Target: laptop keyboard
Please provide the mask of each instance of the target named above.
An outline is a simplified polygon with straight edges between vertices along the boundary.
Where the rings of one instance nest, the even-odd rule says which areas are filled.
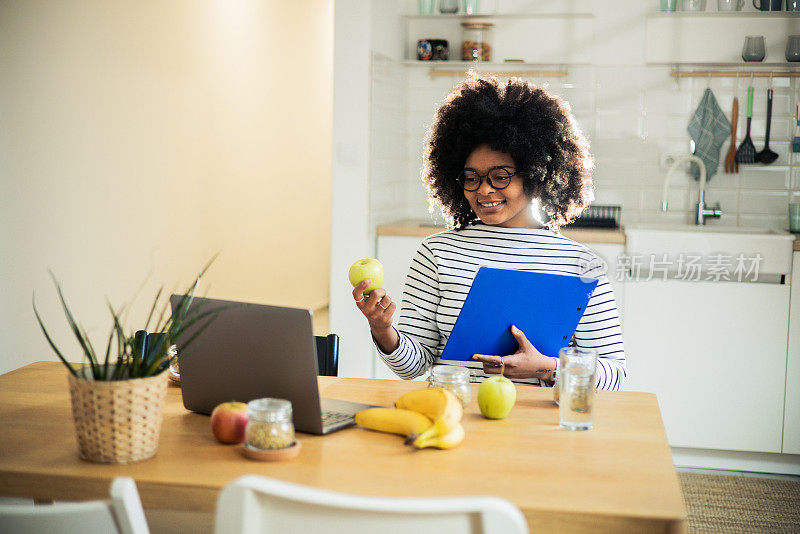
[[[350,422],[354,420],[354,416],[352,414],[334,411],[324,410],[322,413],[322,420],[323,426],[329,426],[344,422]]]

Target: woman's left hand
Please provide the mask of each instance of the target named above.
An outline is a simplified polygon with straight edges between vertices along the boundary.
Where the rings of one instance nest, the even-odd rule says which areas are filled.
[[[511,332],[518,342],[519,346],[518,351],[508,356],[485,355],[475,354],[472,358],[483,363],[483,369],[486,374],[499,374],[504,364],[503,375],[509,378],[538,378],[551,381],[552,371],[556,369],[555,359],[543,355],[532,345],[523,332],[516,327],[512,325]]]

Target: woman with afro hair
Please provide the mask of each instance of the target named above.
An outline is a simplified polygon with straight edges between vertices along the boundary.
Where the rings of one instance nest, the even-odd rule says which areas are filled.
[[[511,355],[474,355],[470,362],[445,361],[440,358],[479,266],[589,277],[599,280],[576,330],[573,343],[598,350],[597,388],[620,389],[626,374],[625,355],[615,298],[602,262],[590,249],[559,234],[559,227],[572,221],[593,200],[592,167],[588,141],[577,127],[567,102],[530,83],[513,78],[504,83],[493,77],[473,74],[455,88],[437,111],[427,139],[422,179],[432,208],[438,206],[452,229],[427,237],[416,252],[407,277],[397,327],[392,324],[397,305],[382,288],[363,294],[371,280],[362,281],[352,292],[357,306],[367,319],[373,339],[383,360],[400,378],[409,379],[422,375],[434,364],[471,366],[479,381],[505,367],[504,374],[515,382],[543,386],[550,385],[559,360],[542,355],[515,326],[511,330],[520,347]]]

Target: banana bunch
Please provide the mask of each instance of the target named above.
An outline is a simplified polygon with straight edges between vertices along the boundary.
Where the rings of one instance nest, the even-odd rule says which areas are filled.
[[[356,414],[356,423],[365,428],[407,436],[404,442],[417,448],[434,447],[444,449],[453,448],[463,441],[465,433],[460,421],[463,415],[463,409],[460,401],[453,393],[442,388],[425,388],[411,391],[401,396],[395,403],[396,408],[371,408]]]

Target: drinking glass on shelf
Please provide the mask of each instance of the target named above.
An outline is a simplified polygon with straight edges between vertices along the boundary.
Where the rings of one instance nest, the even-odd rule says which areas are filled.
[[[450,14],[457,13],[459,9],[459,4],[458,0],[439,0],[439,11],[444,14]]]
[[[789,217],[789,228],[792,233],[800,233],[800,203],[790,203],[788,211]]]
[[[718,11],[722,12],[726,12],[741,11],[744,5],[744,0],[717,0],[718,6]]]
[[[677,8],[677,0],[660,0],[660,11],[665,12],[675,12]]]
[[[765,57],[765,36],[746,36],[742,52],[742,60],[749,62],[756,62],[763,61]]]
[[[706,7],[706,0],[683,0],[682,5],[682,11],[693,11],[697,12],[701,11],[705,11]]]
[[[462,12],[466,14],[477,14],[479,11],[479,0],[462,0]]]
[[[786,60],[790,62],[796,62],[800,61],[800,35],[790,35],[787,41],[787,45],[785,53]]]

